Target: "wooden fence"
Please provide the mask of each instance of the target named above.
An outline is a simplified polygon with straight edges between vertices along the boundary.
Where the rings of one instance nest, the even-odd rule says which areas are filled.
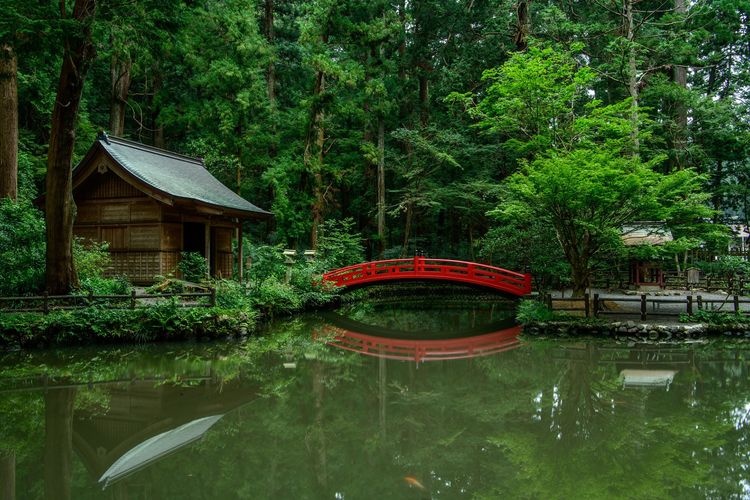
[[[665,288],[672,289],[699,290],[709,292],[723,291],[727,292],[747,290],[750,285],[750,280],[746,277],[739,277],[735,279],[729,279],[725,277],[714,276],[701,273],[697,281],[693,282],[689,281],[687,273],[679,273],[673,271],[665,273]],[[614,289],[628,289],[636,286],[629,282],[629,276],[624,273],[620,275],[614,275],[593,277],[591,281],[591,286],[595,288]]]
[[[181,307],[212,307],[216,305],[216,292],[213,288],[206,292],[173,293],[159,294],[136,294],[135,290],[126,295],[50,295],[45,292],[42,296],[0,297],[0,312],[8,313],[15,312],[42,312],[46,314],[55,310],[68,310],[94,306],[101,306],[113,309],[133,309],[150,305],[167,300],[176,300]]]
[[[644,321],[650,316],[654,317],[677,316],[682,314],[693,315],[696,310],[713,310],[746,315],[750,315],[750,299],[741,297],[737,295],[728,295],[723,298],[704,298],[700,295],[689,295],[677,297],[653,297],[642,294],[637,296],[615,297],[603,297],[598,294],[586,294],[580,298],[556,298],[546,293],[543,300],[552,310],[579,314],[588,317],[600,317],[608,315],[617,316],[638,316]]]

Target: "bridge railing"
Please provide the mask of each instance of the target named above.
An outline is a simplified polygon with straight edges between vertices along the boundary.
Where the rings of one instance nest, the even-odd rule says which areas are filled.
[[[328,344],[339,348],[367,355],[389,359],[404,360],[412,360],[418,362],[469,358],[494,354],[514,349],[520,346],[519,336],[521,329],[520,325],[495,332],[472,337],[454,339],[426,340],[394,339],[374,336],[351,331],[333,326],[328,325],[315,333],[314,337],[324,341]]]
[[[350,266],[329,272],[324,275],[324,279],[332,282],[339,286],[344,286],[405,278],[442,279],[458,281],[501,289],[521,295],[531,293],[531,275],[511,271],[497,267],[484,264],[446,259],[440,259],[416,256],[408,259],[393,259],[371,262]]]

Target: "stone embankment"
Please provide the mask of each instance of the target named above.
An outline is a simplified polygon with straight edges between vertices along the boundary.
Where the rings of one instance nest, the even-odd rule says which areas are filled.
[[[666,324],[640,323],[633,321],[602,323],[592,323],[564,321],[551,321],[534,323],[524,326],[524,334],[534,336],[565,337],[596,337],[607,338],[620,341],[678,341],[721,337],[726,338],[750,339],[750,324],[734,325],[679,324]]]

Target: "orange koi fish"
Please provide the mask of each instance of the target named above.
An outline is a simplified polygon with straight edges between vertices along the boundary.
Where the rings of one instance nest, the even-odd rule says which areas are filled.
[[[417,488],[421,490],[426,490],[425,486],[418,480],[415,477],[411,476],[406,476],[405,475],[404,480],[410,487],[414,487]]]

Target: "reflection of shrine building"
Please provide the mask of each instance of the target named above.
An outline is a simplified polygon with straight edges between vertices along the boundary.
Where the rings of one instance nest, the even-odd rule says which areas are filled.
[[[622,382],[623,388],[660,388],[668,390],[675,377],[679,372],[695,369],[696,365],[694,350],[687,350],[677,347],[663,347],[648,345],[637,347],[603,346],[592,344],[582,344],[563,347],[557,351],[557,358],[583,362],[593,365],[613,365],[619,375]]]
[[[207,377],[198,381],[198,385],[182,387],[142,380],[129,383],[106,386],[109,408],[102,413],[81,411],[75,412],[72,427],[73,447],[93,478],[99,479],[104,486],[130,474],[200,438],[223,414],[254,399],[256,395],[240,384],[231,382],[221,385]],[[108,470],[128,453],[127,462],[120,462],[115,470]]]

